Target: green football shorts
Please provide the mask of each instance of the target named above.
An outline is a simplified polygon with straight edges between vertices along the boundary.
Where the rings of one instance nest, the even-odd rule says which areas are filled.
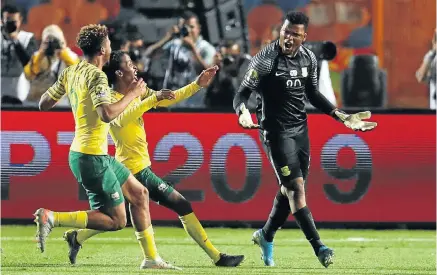
[[[174,191],[173,187],[164,181],[159,177],[153,173],[149,166],[134,175],[138,181],[142,184],[148,189],[149,193],[149,197],[154,201],[158,203],[167,201],[169,195]]]
[[[89,203],[91,209],[110,208],[117,206],[124,202],[124,198],[122,193],[121,186],[126,182],[131,172],[122,164],[117,161],[112,157],[108,155],[92,155],[71,151],[69,152],[69,166],[76,179],[84,188],[88,197]]]

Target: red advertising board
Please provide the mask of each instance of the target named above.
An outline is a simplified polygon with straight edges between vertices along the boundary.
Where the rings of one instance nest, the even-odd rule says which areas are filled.
[[[311,166],[307,186],[307,200],[316,220],[320,222],[436,222],[436,115],[413,115],[381,114],[371,117],[380,124],[374,131],[363,133],[354,132],[328,117],[320,114],[309,114],[311,149]],[[176,184],[176,188],[192,201],[194,209],[201,220],[218,221],[262,221],[267,218],[278,186],[273,170],[265,156],[256,130],[241,130],[234,114],[178,113],[149,113],[144,115],[151,157],[155,173]],[[2,218],[17,219],[29,219],[37,208],[43,207],[59,211],[70,211],[88,209],[87,200],[70,172],[67,160],[70,142],[73,136],[74,126],[72,115],[67,112],[26,112],[4,111],[2,115],[1,155]],[[151,202],[152,220],[175,220],[177,215]],[[110,145],[110,153],[115,151]]]

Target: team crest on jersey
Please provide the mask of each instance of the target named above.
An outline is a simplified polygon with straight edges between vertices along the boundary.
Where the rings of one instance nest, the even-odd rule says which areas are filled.
[[[283,176],[288,176],[292,173],[291,172],[288,166],[285,166],[281,168],[282,177]]]
[[[302,70],[302,75],[303,77],[307,77],[308,75],[308,71],[307,67],[303,67]]]
[[[107,95],[105,91],[101,90],[101,91],[96,92],[96,97],[98,98],[105,97]]]
[[[257,71],[255,69],[251,69],[247,72],[246,76],[246,80],[251,84],[255,84],[254,83],[259,80],[259,76]]]

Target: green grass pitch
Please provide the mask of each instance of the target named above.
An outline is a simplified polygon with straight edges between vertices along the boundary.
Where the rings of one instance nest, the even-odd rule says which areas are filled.
[[[63,229],[56,228],[51,234],[46,245],[46,252],[42,254],[36,248],[36,244],[33,240],[36,226],[1,226],[1,274],[75,274],[80,275],[115,274],[119,275],[130,274],[258,274],[347,274],[351,275],[372,274],[436,274],[436,252],[435,231],[379,230],[319,230],[323,241],[336,251],[335,263],[327,269],[321,266],[308,243],[299,230],[281,230],[277,233],[275,241],[275,257],[276,267],[270,268],[264,267],[260,259],[259,249],[251,241],[252,229],[207,228],[208,235],[218,249],[229,254],[242,253],[247,257],[239,268],[219,268],[214,266],[206,255],[186,234],[182,228],[162,227],[155,227],[155,236],[159,252],[164,259],[181,267],[183,271],[153,270],[139,270],[142,255],[131,228],[127,228],[119,232],[114,232],[98,235],[86,242],[80,252],[75,266],[69,266],[67,255],[67,245],[62,239]]]

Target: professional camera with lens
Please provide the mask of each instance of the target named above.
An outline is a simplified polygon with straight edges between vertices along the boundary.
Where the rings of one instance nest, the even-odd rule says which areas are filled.
[[[313,52],[318,60],[325,60],[330,61],[334,59],[337,53],[337,48],[335,44],[333,42],[329,41],[313,41],[309,42],[305,42],[303,45],[307,48]]]
[[[189,34],[189,30],[187,26],[186,25],[182,25],[182,28],[181,26],[179,32],[175,34],[176,37],[183,38],[188,36]]]
[[[53,36],[48,36],[47,41],[47,47],[45,51],[45,55],[50,57],[55,55],[56,50],[61,50],[61,43],[59,39]]]
[[[10,21],[8,20],[2,27],[2,31],[3,31],[8,34],[10,34],[16,31],[17,29],[17,22],[15,21]]]

